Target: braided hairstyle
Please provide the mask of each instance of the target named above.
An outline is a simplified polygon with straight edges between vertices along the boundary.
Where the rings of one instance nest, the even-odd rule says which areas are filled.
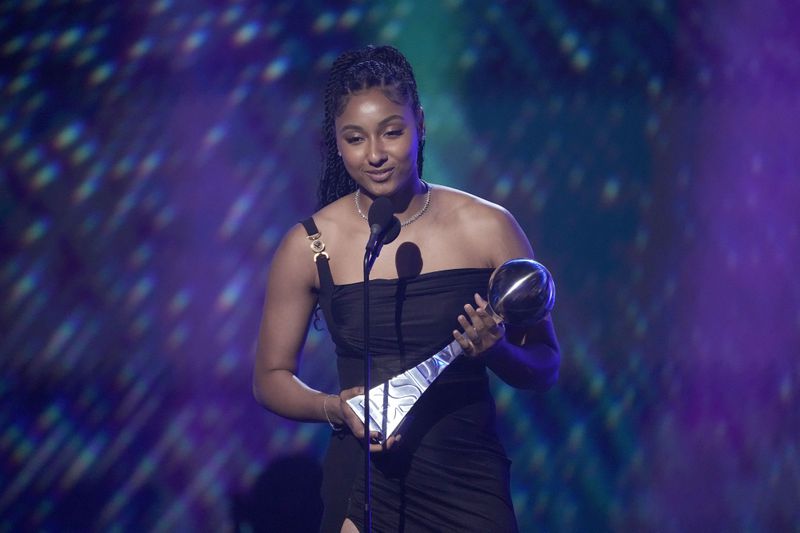
[[[347,172],[337,149],[335,129],[335,118],[343,113],[348,98],[352,93],[374,87],[381,87],[385,95],[393,102],[403,105],[409,104],[416,115],[421,108],[416,83],[411,65],[399,50],[391,46],[370,46],[343,53],[333,63],[326,85],[324,99],[323,139],[322,148],[322,169],[318,189],[318,207],[321,208],[342,197],[356,190],[356,185]],[[424,136],[419,134],[417,163],[419,175],[422,177]]]

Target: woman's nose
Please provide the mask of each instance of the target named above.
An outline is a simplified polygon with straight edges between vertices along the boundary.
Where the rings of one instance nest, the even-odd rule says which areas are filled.
[[[378,142],[371,142],[368,154],[368,161],[370,165],[377,167],[381,166],[386,160],[387,156],[383,147],[382,143]]]

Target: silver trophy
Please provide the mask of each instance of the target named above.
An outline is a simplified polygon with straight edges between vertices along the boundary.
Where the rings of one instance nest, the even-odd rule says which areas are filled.
[[[540,263],[531,259],[522,258],[509,260],[495,270],[490,277],[488,288],[488,310],[505,324],[524,327],[532,325],[545,317],[553,308],[555,301],[555,285],[550,272]],[[412,368],[370,389],[370,431],[375,431],[386,437],[392,436],[424,392],[463,351],[458,342],[454,340],[443,349]],[[364,423],[364,394],[349,399],[347,403]]]

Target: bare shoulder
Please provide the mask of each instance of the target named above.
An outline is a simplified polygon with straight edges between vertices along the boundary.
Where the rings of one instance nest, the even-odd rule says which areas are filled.
[[[480,229],[484,231],[495,231],[504,232],[519,226],[509,211],[502,206],[466,192],[446,186],[436,185],[435,190],[443,207],[442,214],[445,218],[464,228],[471,230]]]
[[[270,278],[281,283],[289,283],[304,286],[309,290],[318,285],[316,278],[316,271],[313,260],[313,253],[310,247],[310,241],[307,237],[307,232],[300,222],[288,229],[275,252],[270,267]]]
[[[282,278],[303,283],[301,284],[319,288],[319,280],[314,256],[316,252],[312,247],[312,241],[308,237],[307,231],[301,223],[297,223],[286,232],[275,254],[270,271]],[[326,250],[337,249],[337,240],[349,228],[342,228],[342,220],[348,219],[342,215],[349,205],[347,200],[352,201],[352,195],[348,195],[333,202],[314,213],[311,217],[320,234]]]
[[[489,261],[494,267],[509,259],[521,257],[532,257],[532,251],[528,239],[511,213],[502,206],[469,193],[445,186],[437,185],[434,190],[440,196],[442,223],[457,227],[462,239],[474,246],[487,251]]]
[[[315,223],[323,234],[327,233],[329,237],[347,228],[343,227],[342,221],[346,221],[351,218],[348,216],[353,208],[353,194],[348,194],[323,207],[313,215]]]

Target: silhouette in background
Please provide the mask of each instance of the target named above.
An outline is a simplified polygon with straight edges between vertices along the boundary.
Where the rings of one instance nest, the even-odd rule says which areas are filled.
[[[302,533],[319,531],[323,508],[320,490],[322,475],[321,467],[315,458],[305,455],[293,455],[278,459],[270,464],[247,493],[233,496],[232,515],[235,532],[265,532],[276,533],[283,532]]]

